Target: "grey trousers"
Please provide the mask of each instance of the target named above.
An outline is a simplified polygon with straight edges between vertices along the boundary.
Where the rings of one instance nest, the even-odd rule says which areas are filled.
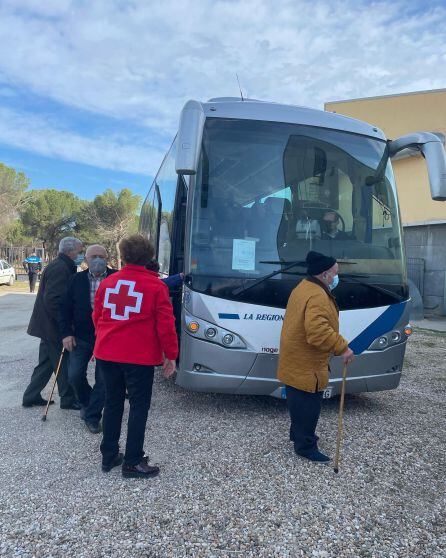
[[[23,395],[23,404],[31,403],[41,397],[41,392],[48,383],[52,375],[56,370],[62,350],[62,344],[47,341],[42,339],[39,348],[39,361],[32,374],[30,382]],[[67,361],[68,355],[65,353],[59,372],[57,382],[61,406],[70,406],[76,399],[72,388],[68,380]]]

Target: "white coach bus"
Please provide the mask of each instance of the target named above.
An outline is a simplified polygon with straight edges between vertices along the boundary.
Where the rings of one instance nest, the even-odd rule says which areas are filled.
[[[173,302],[182,343],[177,381],[182,387],[199,391],[285,396],[276,376],[281,328],[289,295],[306,274],[302,263],[310,249],[336,257],[340,265],[340,283],[334,293],[340,308],[340,330],[358,357],[350,367],[346,392],[353,393],[397,388],[400,380],[409,327],[409,298],[401,225],[391,157],[405,149],[419,150],[426,159],[433,199],[446,200],[446,160],[442,141],[432,133],[415,133],[389,142],[381,131],[368,123],[310,108],[231,98],[217,98],[205,103],[190,100],[183,109],[177,135],[158,172],[142,208],[139,230],[154,242],[163,275],[185,272],[183,291],[174,294]],[[331,378],[326,397],[339,393],[342,369],[340,357],[330,361]]]

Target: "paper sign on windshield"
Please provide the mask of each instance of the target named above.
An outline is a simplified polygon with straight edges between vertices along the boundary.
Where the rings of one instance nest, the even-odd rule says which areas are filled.
[[[232,269],[235,270],[239,270],[250,271],[255,270],[255,240],[233,239],[233,246]]]

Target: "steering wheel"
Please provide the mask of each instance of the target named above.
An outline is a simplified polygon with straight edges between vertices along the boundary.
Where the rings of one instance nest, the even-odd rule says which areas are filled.
[[[337,211],[329,207],[324,206],[324,204],[320,202],[311,202],[311,205],[303,205],[300,209],[305,211],[314,210],[322,210],[320,214],[319,221],[320,223],[323,219],[323,215],[326,213],[333,213],[337,216],[341,226],[340,230],[345,233],[345,222],[341,214]]]

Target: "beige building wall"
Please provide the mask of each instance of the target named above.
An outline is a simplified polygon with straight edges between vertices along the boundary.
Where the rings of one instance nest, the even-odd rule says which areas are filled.
[[[446,89],[423,92],[344,101],[326,102],[325,110],[334,112],[362,120],[381,128],[389,139],[393,139],[411,132],[420,131],[441,132],[446,138]],[[418,156],[392,161],[394,169],[403,224],[408,225],[446,222],[446,202],[436,202],[431,199],[427,171],[424,159]]]

